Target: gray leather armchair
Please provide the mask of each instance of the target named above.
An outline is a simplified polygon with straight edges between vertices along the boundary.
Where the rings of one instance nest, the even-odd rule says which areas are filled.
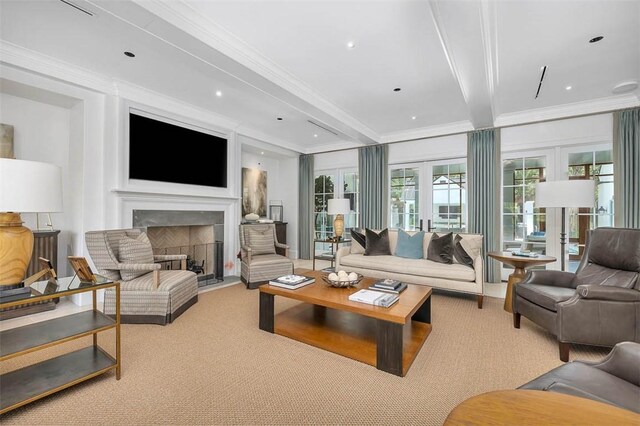
[[[640,342],[640,229],[614,228],[598,228],[589,232],[581,263],[575,273],[556,271],[530,271],[522,282],[516,285],[513,295],[513,319],[515,328],[520,328],[521,314],[556,335],[559,343],[560,360],[567,362],[571,343],[601,346],[612,346],[623,341]]]
[[[562,393],[594,400],[610,404],[639,413],[640,413],[640,344],[632,342],[623,342],[615,345],[611,352],[600,362],[594,362],[576,361],[564,364],[523,385],[518,389],[541,390]]]

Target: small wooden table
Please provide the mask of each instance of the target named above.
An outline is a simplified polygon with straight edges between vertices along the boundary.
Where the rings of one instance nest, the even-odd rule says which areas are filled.
[[[398,302],[388,308],[375,306],[348,300],[348,296],[363,288],[367,288],[375,282],[374,278],[363,278],[357,287],[345,288],[334,288],[322,281],[322,273],[318,271],[305,271],[303,275],[316,277],[315,283],[294,290],[290,290],[265,284],[259,287],[260,295],[259,329],[282,335],[307,344],[374,366],[380,370],[404,377],[431,331],[431,287],[409,284],[406,290],[401,293]],[[304,302],[274,316],[274,299],[275,295]]]
[[[512,300],[513,288],[518,282],[522,281],[526,274],[526,268],[547,263],[555,262],[557,258],[550,256],[540,255],[534,258],[513,255],[508,252],[491,252],[487,254],[492,258],[514,267],[515,268],[513,273],[509,275],[504,305],[504,310],[512,314]]]
[[[534,390],[500,390],[486,393],[467,399],[452,410],[444,423],[445,426],[502,424],[508,425],[636,425],[640,424],[640,415],[611,405],[584,398],[553,392]]]

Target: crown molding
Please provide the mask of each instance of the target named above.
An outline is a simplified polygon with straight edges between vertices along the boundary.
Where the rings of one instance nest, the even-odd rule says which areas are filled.
[[[361,139],[366,139],[372,142],[378,142],[378,134],[367,126],[331,102],[315,91],[307,84],[288,71],[262,55],[249,45],[233,35],[221,26],[196,11],[192,6],[181,0],[169,2],[158,0],[131,0],[136,4],[162,19],[210,46],[221,53],[270,81],[286,91],[354,130],[361,135]]]
[[[50,77],[99,92],[113,95],[116,91],[112,80],[85,69],[60,60],[6,41],[0,39],[0,54],[1,62],[10,65]]]
[[[400,132],[385,134],[381,137],[382,143],[388,143],[408,141],[434,137],[443,136],[468,132],[474,130],[474,128],[471,122],[467,120],[463,121],[432,126]]]
[[[598,113],[600,112],[605,113],[614,110],[635,107],[640,105],[640,100],[638,95],[632,94],[623,95],[573,103],[518,112],[502,114],[497,117],[495,121],[495,127],[511,126],[534,123],[541,121],[573,117],[582,115]]]
[[[334,151],[340,151],[360,148],[368,144],[351,141],[342,140],[337,142],[324,144],[320,145],[315,145],[306,149],[305,154],[317,154],[329,152]]]

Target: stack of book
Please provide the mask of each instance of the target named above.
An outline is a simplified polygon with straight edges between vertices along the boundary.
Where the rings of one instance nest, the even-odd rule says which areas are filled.
[[[354,293],[349,296],[349,300],[352,301],[370,304],[375,306],[388,307],[392,305],[397,302],[399,298],[397,295],[393,294],[365,289],[362,289]]]
[[[299,275],[292,275],[285,275],[269,281],[269,285],[289,289],[295,289],[311,284],[315,282],[315,278]]]
[[[391,279],[384,279],[376,282],[368,288],[368,289],[379,291],[387,292],[391,293],[398,294],[405,290],[407,287],[406,283]]]

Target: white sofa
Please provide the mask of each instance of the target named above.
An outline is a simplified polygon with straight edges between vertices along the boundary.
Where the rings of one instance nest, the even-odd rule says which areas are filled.
[[[394,255],[366,256],[359,252],[364,251],[357,242],[352,239],[352,246],[343,246],[336,252],[336,270],[352,271],[374,278],[390,278],[413,284],[426,285],[431,287],[473,294],[477,295],[478,308],[482,309],[483,295],[483,258],[481,249],[483,236],[478,234],[459,234],[462,238],[461,244],[472,258],[474,268],[459,263],[445,264],[432,261],[427,259],[427,252],[432,233],[425,233],[423,241],[424,259],[414,259],[399,257]],[[389,229],[390,252],[395,255],[398,235],[398,231]],[[412,235],[416,233],[408,232]]]

